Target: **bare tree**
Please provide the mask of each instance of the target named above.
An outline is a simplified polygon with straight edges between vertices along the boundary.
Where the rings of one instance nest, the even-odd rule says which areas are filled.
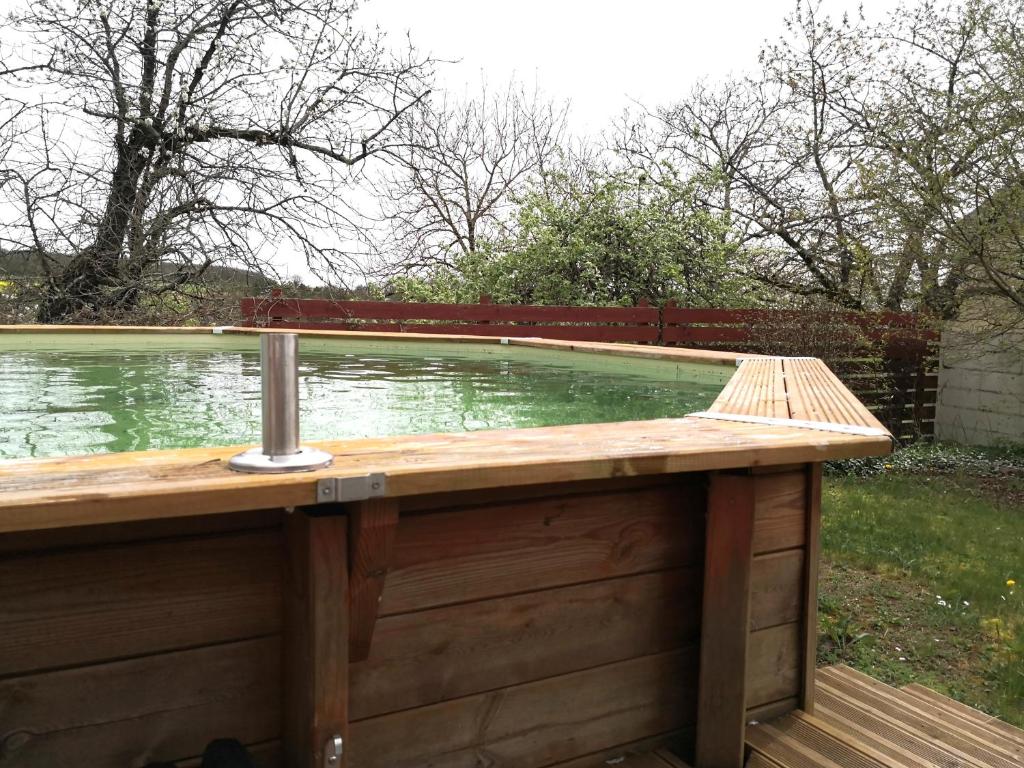
[[[28,41],[22,55],[49,104],[40,114],[40,127],[20,149],[11,171],[21,183],[8,186],[6,205],[18,205],[21,217],[4,225],[0,237],[35,253],[42,261],[47,285],[38,316],[45,322],[132,308],[148,293],[181,289],[218,261],[261,268],[279,247],[305,255],[312,268],[339,270],[346,255],[332,231],[346,219],[345,193],[358,165],[372,154],[395,152],[404,140],[396,130],[399,119],[425,97],[429,64],[410,51],[395,56],[380,39],[354,29],[352,0],[42,0],[8,22]],[[15,87],[10,77],[0,76],[7,88]]]
[[[381,202],[380,218],[384,233],[376,245],[386,272],[414,272],[439,266],[451,268],[457,256],[475,253],[503,221],[516,195],[524,190],[529,180],[539,176],[559,148],[564,134],[567,109],[511,84],[503,92],[488,92],[484,86],[479,96],[461,102],[447,96],[434,103],[425,102],[403,119],[404,145],[400,163],[382,178],[378,186]]]
[[[849,308],[921,309],[943,317],[956,315],[962,298],[973,292],[998,295],[1021,307],[1022,154],[1024,123],[1024,81],[1020,30],[1024,16],[1019,0],[969,0],[943,8],[925,2],[896,10],[884,23],[827,19],[816,4],[801,3],[787,22],[787,35],[763,52],[761,73],[714,88],[700,87],[681,103],[656,113],[663,127],[657,150],[695,169],[719,174],[720,183],[707,203],[728,212],[753,274],[789,294],[824,297],[830,303]]]
[[[956,315],[963,299],[973,293],[1002,296],[1024,310],[1024,248],[1022,206],[1024,199],[1024,47],[1020,34],[1024,8],[1017,2],[973,2],[941,9],[928,3],[894,15],[883,34],[887,44],[874,99],[858,105],[850,117],[864,137],[870,156],[862,171],[865,193],[877,202],[878,231],[886,234],[893,265],[885,306],[896,309],[904,305],[907,295],[916,292],[919,305],[947,318]]]
[[[764,282],[792,294],[823,297],[846,308],[861,308],[868,304],[877,280],[872,263],[865,262],[866,206],[857,189],[861,142],[845,113],[846,103],[862,89],[871,52],[856,22],[845,19],[836,25],[818,16],[816,7],[800,6],[787,21],[787,35],[762,53],[763,71],[756,77],[728,81],[716,88],[699,85],[686,100],[657,114],[664,127],[662,147],[700,171],[719,173],[719,195],[707,202],[729,214],[739,242],[745,246],[752,272]]]

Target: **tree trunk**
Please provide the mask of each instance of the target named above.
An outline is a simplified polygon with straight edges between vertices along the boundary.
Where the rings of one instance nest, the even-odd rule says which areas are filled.
[[[108,288],[119,284],[122,251],[140,181],[150,158],[150,152],[140,131],[136,128],[127,141],[117,142],[117,157],[104,214],[98,225],[93,243],[75,255],[60,273],[53,278],[47,288],[47,295],[39,307],[38,318],[42,323],[57,323],[85,315],[95,316],[108,307],[111,297]]]

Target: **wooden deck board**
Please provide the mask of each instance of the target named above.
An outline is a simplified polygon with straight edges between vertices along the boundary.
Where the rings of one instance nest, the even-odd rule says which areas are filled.
[[[919,686],[897,690],[846,667],[840,666],[818,670],[815,716],[797,711],[765,723],[751,723],[747,728],[748,768],[1001,768],[1024,765],[1024,731]]]
[[[982,712],[917,684],[911,684],[899,689],[905,693],[912,695],[939,707],[953,716],[969,720],[998,732],[1003,736],[1019,744],[1024,746],[1024,731],[1008,724],[994,716]]]

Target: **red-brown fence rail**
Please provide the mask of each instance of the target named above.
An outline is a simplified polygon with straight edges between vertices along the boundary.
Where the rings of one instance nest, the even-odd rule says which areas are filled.
[[[644,305],[633,307],[589,307],[502,305],[483,301],[478,304],[448,304],[272,298],[265,299],[247,298],[242,300],[241,309],[247,324],[297,328],[459,334],[512,337],[539,337],[567,340],[656,343],[659,338],[659,308]]]
[[[273,298],[243,298],[240,309],[247,325],[310,329],[333,329],[387,332],[423,332],[511,337],[539,337],[568,340],[645,343],[792,356],[820,356],[900,440],[910,440],[933,435],[937,382],[936,369],[937,333],[916,315],[892,313],[824,312],[793,310],[688,309],[674,306],[596,307],[493,305],[485,296],[479,304],[444,304]]]

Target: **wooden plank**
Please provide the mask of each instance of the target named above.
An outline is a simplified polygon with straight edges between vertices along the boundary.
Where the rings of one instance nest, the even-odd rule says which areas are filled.
[[[801,709],[810,714],[814,714],[815,677],[817,662],[818,620],[818,570],[820,558],[821,503],[822,483],[822,463],[814,463],[807,466],[806,481],[806,556],[803,562],[803,579],[801,615],[803,642],[800,701]]]
[[[759,752],[753,751],[750,755],[746,764],[745,768],[785,768],[785,766],[766,756]]]
[[[688,764],[683,761],[675,752],[668,749],[658,749],[655,753],[662,761],[672,768],[690,768]]]
[[[45,552],[6,557],[0,561],[0,675],[96,662],[270,634],[280,631],[281,611],[280,579],[281,575],[280,536],[275,530],[111,545],[92,549]]]
[[[1006,758],[1017,765],[1024,764],[1024,745],[984,726],[963,718],[949,716],[944,708],[886,685],[854,669],[841,665],[824,670],[830,686],[845,685],[863,700],[869,696],[876,706],[895,707],[900,708],[900,716],[915,721],[922,718],[940,724],[944,735],[981,748],[985,752],[976,752],[960,747],[977,758],[1001,766]]]
[[[63,528],[12,532],[0,535],[0,555],[29,554],[43,550],[76,549],[123,543],[151,541],[159,539],[177,539],[191,536],[271,529],[279,530],[284,512],[280,509],[263,509],[218,515],[208,515],[185,518],[142,520],[102,525],[86,525]]]
[[[795,710],[798,708],[798,699],[794,696],[748,708],[746,715],[748,728],[752,724],[769,721]]]
[[[337,514],[314,517],[300,510],[289,516],[286,522],[286,535],[289,554],[286,585],[284,722],[283,728],[286,762],[290,768],[322,768],[329,739],[340,735],[347,751],[348,739],[349,662],[347,517]],[[348,764],[344,757],[335,764],[340,768]]]
[[[368,661],[352,665],[351,717],[358,719],[488,691],[677,648],[696,639],[699,622],[700,570],[691,568],[637,575],[380,618],[376,639]]]
[[[654,764],[659,768],[680,768],[667,759],[666,754],[671,754],[663,745],[680,750],[692,749],[693,733],[691,727],[603,750],[549,766],[547,768],[608,768],[612,765],[616,768],[629,768],[634,765],[633,760],[646,760],[653,753],[661,760],[661,764]]]
[[[751,590],[750,629],[754,631],[782,624],[789,624],[802,620],[804,601],[804,552],[801,548],[754,557],[751,569]]]
[[[756,476],[755,520],[753,550],[756,555],[804,546],[806,539],[806,482],[803,470],[778,474]]]
[[[373,471],[388,474],[388,497],[495,487],[590,480],[612,477],[690,472],[741,466],[793,463],[882,454],[892,449],[889,439],[781,427],[686,418],[637,422],[325,442],[318,444],[336,455],[330,469],[286,475],[247,475],[227,470],[226,461],[238,448],[211,448],[0,463],[0,532],[200,515],[233,511],[316,504],[316,481],[321,478],[361,476]]]
[[[632,323],[650,323],[657,325],[659,321],[659,310],[654,307],[635,306],[606,307],[550,305],[455,304],[435,303],[356,301],[336,301],[317,299],[288,299],[266,300],[246,298],[241,301],[242,314],[246,316],[316,319],[333,319],[431,320],[469,322],[503,322]]]
[[[392,560],[399,515],[398,501],[394,499],[372,499],[351,505],[350,513],[351,567],[349,590],[350,643],[349,658],[351,662],[363,661],[369,654],[386,577]]]
[[[753,749],[788,768],[878,768],[892,768],[864,751],[855,743],[837,738],[829,733],[817,728],[813,721],[791,713],[768,723],[759,724],[748,729],[747,740]]]
[[[694,564],[701,560],[703,492],[695,477],[676,485],[608,493],[585,494],[481,506],[404,517],[398,531],[394,559],[381,606],[382,616],[454,603]]]
[[[944,736],[967,740],[969,744],[982,747],[984,753],[967,752],[971,754],[978,754],[978,758],[1000,766],[1005,758],[1018,765],[1024,764],[1024,746],[1019,741],[966,718],[951,717],[946,709],[931,702],[886,685],[843,664],[826,670],[829,685],[843,684],[851,686],[859,696],[873,696],[877,702],[884,702],[884,706],[899,705],[902,709],[901,714],[911,718],[924,718],[941,724]]]
[[[1,764],[6,768],[24,767],[77,768],[84,763],[93,768],[118,768],[155,761],[175,761],[201,753],[211,739],[230,736],[248,744],[276,738],[280,727],[280,643],[278,637],[269,637],[0,680]]]
[[[454,324],[426,323],[408,324],[367,322],[349,323],[294,321],[274,321],[274,328],[300,330],[328,330],[336,328],[381,333],[409,332],[414,333],[478,335],[491,337],[528,338],[536,337],[585,342],[654,342],[658,340],[659,329],[648,326],[543,325],[479,324]]]
[[[801,682],[802,648],[801,623],[796,622],[756,631],[750,633],[746,665],[746,710],[752,712],[768,705],[798,696]]]
[[[470,768],[483,764],[495,766],[545,766],[677,729],[695,722],[693,708],[697,661],[697,650],[692,648],[652,655],[513,687],[355,722],[351,729],[351,768]]]
[[[701,637],[699,698],[695,764],[699,768],[743,768],[744,734],[746,703],[746,665],[750,620],[750,594],[756,479],[749,476],[714,474],[711,478],[708,496]]]
[[[921,738],[940,744],[948,750],[954,750],[989,768],[1010,768],[1020,766],[1024,750],[997,743],[986,734],[981,736],[934,715],[926,709],[918,706],[918,701],[912,697],[899,695],[898,691],[845,668],[839,669],[833,667],[819,670],[819,687],[849,702],[856,702],[858,707],[882,714],[902,728]]]
[[[484,505],[524,502],[531,499],[551,498],[587,494],[612,493],[644,488],[667,487],[679,488],[680,478],[673,475],[619,477],[569,483],[550,483],[525,486],[510,486],[490,488],[471,491],[441,492],[410,497],[400,499],[400,514],[405,515],[416,512],[435,511],[448,511],[463,507],[480,507]]]
[[[996,717],[980,711],[960,702],[917,684],[910,684],[901,688],[903,692],[928,702],[956,717],[964,718],[984,727],[997,731],[1004,737],[1024,746],[1024,730],[1015,727],[1003,721]]]
[[[868,744],[902,767],[911,768],[941,768],[952,765],[975,768],[982,766],[965,753],[943,746],[930,739],[926,739],[904,728],[884,715],[866,707],[859,707],[823,687],[818,693],[817,718],[851,737]]]

